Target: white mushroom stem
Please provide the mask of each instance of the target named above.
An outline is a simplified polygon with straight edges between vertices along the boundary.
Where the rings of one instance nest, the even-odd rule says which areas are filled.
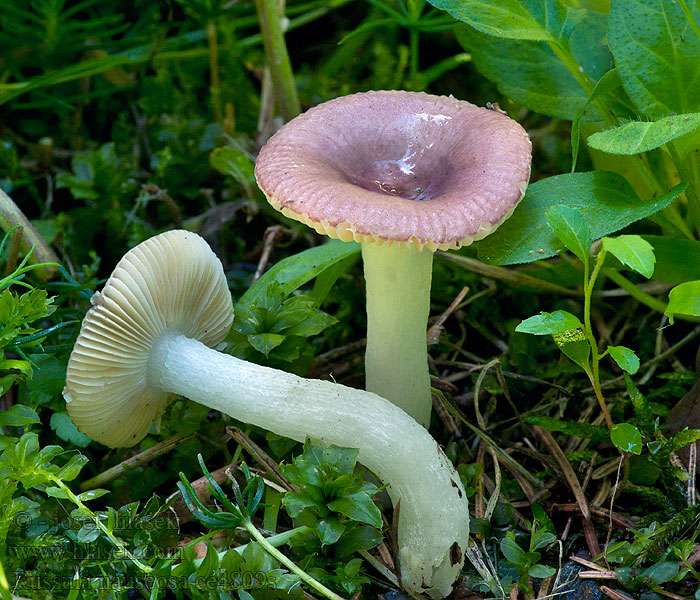
[[[304,379],[294,375],[243,361],[211,349],[205,345],[178,332],[166,332],[156,342],[151,352],[147,376],[149,384],[164,391],[181,395],[247,423],[259,426],[280,435],[302,441],[308,436],[339,446],[359,448],[359,461],[370,469],[388,486],[387,490],[396,508],[400,501],[398,537],[402,586],[409,591],[426,593],[434,598],[443,598],[449,594],[461,568],[468,540],[469,520],[467,501],[458,474],[439,446],[426,430],[399,408],[377,395],[325,381]]]
[[[366,284],[367,344],[365,361],[366,377],[366,389],[387,399],[401,408],[427,428],[429,424],[432,405],[427,357],[427,345],[426,332],[430,305],[433,253],[426,248],[419,250],[413,245],[394,244],[387,246],[371,243],[362,243],[362,252]]]

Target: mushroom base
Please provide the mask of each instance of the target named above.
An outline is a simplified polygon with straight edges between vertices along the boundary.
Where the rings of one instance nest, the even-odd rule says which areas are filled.
[[[425,593],[433,598],[443,598],[449,594],[463,564],[469,529],[469,516],[466,496],[458,474],[439,446],[426,430],[399,408],[377,395],[325,381],[304,379],[291,374],[246,362],[214,350],[177,332],[163,334],[152,349],[148,375],[149,384],[162,390],[184,396],[242,421],[299,441],[309,436],[329,444],[359,448],[359,460],[388,485],[387,490],[395,507],[400,502],[398,538],[402,586],[410,592]]]

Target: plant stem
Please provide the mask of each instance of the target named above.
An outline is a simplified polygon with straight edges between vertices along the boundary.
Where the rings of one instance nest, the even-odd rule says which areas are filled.
[[[584,298],[584,334],[588,341],[591,348],[591,365],[590,369],[584,369],[590,381],[604,417],[608,428],[612,430],[613,422],[602,393],[599,374],[599,365],[601,357],[598,351],[598,347],[597,342],[593,333],[591,322],[591,297],[594,286],[603,264],[606,252],[602,246],[597,256],[595,266],[589,278],[588,275],[588,261],[585,261]]]
[[[666,308],[666,304],[640,289],[615,269],[606,269],[604,273],[609,278],[627,292],[634,298],[641,303],[663,314]]]
[[[700,40],[700,28],[694,18],[685,1],[686,0],[678,0],[681,7],[696,37]]]
[[[212,108],[215,120],[219,125],[223,125],[223,113],[221,97],[218,42],[217,37],[217,27],[214,19],[210,19],[206,24],[205,32],[208,44],[209,58],[210,89]]]
[[[284,119],[288,121],[297,116],[301,111],[294,77],[284,37],[278,0],[255,0],[268,65],[272,76],[278,108]]]
[[[372,243],[363,243],[362,248],[366,285],[367,345],[365,360],[367,390],[385,398],[401,408],[425,427],[429,425],[432,405],[427,357],[427,322],[430,305],[433,253],[427,249],[419,250],[415,247],[396,244],[385,246]]]
[[[242,524],[251,535],[267,552],[308,585],[331,600],[343,600],[343,598],[333,592],[309,575],[276,548],[270,544],[266,538],[260,533],[250,520],[246,520]]]
[[[4,191],[0,188],[0,227],[6,232],[15,227],[20,226],[23,231],[23,238],[19,248],[27,255],[33,247],[30,263],[60,263],[58,257],[45,241],[20,209]],[[45,281],[51,278],[57,271],[56,265],[50,267],[46,266],[37,270],[36,275],[40,280]]]
[[[295,535],[308,533],[312,531],[310,527],[302,525],[297,527],[265,538],[269,544],[276,548],[289,542]],[[248,543],[232,548],[241,554],[247,547]],[[220,562],[224,556],[230,549],[217,552]],[[195,566],[199,567],[204,560],[204,558],[199,558],[194,561]]]
[[[144,564],[135,556],[129,551],[122,541],[113,534],[104,524],[70,489],[63,481],[52,473],[43,472],[55,485],[61,489],[72,502],[86,514],[88,514],[97,527],[112,543],[121,555],[129,559],[140,569],[144,572],[148,573],[152,572],[152,568]]]

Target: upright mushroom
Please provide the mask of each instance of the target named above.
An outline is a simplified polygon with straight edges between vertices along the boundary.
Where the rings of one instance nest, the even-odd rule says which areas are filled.
[[[201,237],[187,231],[170,231],[145,241],[127,253],[118,264],[102,290],[94,296],[69,361],[64,395],[69,415],[82,433],[109,446],[133,445],[145,436],[153,420],[159,418],[172,394],[181,395],[240,420],[302,442],[308,436],[341,446],[359,448],[359,460],[384,481],[395,506],[400,502],[398,540],[402,585],[411,592],[424,592],[434,598],[446,597],[461,569],[469,531],[467,502],[459,476],[434,439],[406,413],[377,395],[325,381],[304,379],[291,374],[250,363],[212,349],[223,342],[233,321],[232,303],[221,263]]]
[[[367,293],[366,389],[394,402],[425,426],[429,424],[431,405],[426,336],[429,309],[433,251],[459,248],[491,234],[512,212],[525,192],[530,173],[531,143],[525,129],[499,111],[486,109],[449,97],[402,91],[374,91],[338,98],[316,106],[283,126],[260,151],[255,168],[256,178],[268,201],[285,215],[331,237],[361,242]]]

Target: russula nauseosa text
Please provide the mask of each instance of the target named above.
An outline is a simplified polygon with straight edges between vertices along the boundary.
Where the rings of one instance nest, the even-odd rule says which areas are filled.
[[[289,373],[250,363],[212,349],[224,341],[233,321],[232,302],[221,263],[201,237],[188,231],[169,231],[145,241],[125,254],[101,291],[95,294],[69,360],[64,394],[68,413],[81,432],[109,446],[131,446],[145,437],[153,420],[160,418],[170,397],[180,395],[245,422],[299,441],[312,437],[337,446],[359,448],[359,460],[383,481],[395,507],[400,502],[398,540],[402,585],[411,592],[423,592],[434,598],[446,597],[460,572],[468,539],[469,519],[466,496],[457,472],[433,438],[413,419],[390,402],[374,394],[325,381],[304,379]]]
[[[486,109],[453,98],[406,91],[373,91],[342,97],[318,105],[284,125],[259,152],[255,170],[257,181],[270,203],[288,217],[304,222],[320,233],[346,241],[361,241],[367,296],[367,346],[365,364],[367,389],[394,402],[426,427],[429,423],[431,404],[426,335],[434,250],[459,248],[487,236],[509,217],[524,193],[530,176],[531,141],[523,128],[500,111]]]

